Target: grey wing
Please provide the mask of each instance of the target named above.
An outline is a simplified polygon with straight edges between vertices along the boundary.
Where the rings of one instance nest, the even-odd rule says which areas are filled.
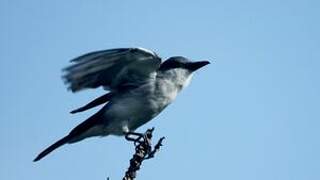
[[[72,65],[64,69],[65,74],[62,76],[68,86],[68,88],[74,92],[89,88],[96,88],[102,86],[107,89],[112,90],[117,90],[127,86],[139,86],[147,80],[154,77],[161,63],[161,58],[157,56],[154,52],[141,48],[121,48],[117,49],[112,49],[93,52],[86,54],[71,60]]]

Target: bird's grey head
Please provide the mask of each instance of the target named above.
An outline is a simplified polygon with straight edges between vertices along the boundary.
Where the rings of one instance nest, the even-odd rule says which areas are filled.
[[[192,76],[192,73],[204,66],[210,63],[209,61],[199,61],[193,62],[186,58],[181,56],[173,56],[175,57],[171,57],[162,63],[159,69],[159,73],[162,78],[170,79],[173,82],[182,89],[184,87],[189,84],[190,81]]]

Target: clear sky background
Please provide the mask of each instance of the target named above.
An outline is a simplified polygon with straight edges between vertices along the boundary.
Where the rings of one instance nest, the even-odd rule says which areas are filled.
[[[33,0],[0,0],[0,98],[0,144],[0,179],[5,180],[55,180],[59,179],[102,180],[109,176],[112,180],[121,179],[127,167],[134,150],[133,146],[122,138],[114,137],[88,139],[76,144],[64,146],[37,163],[31,161],[43,149],[66,134],[75,126],[97,111],[97,108],[81,114],[71,115],[69,111],[86,103],[103,93],[102,89],[85,91],[75,94],[68,92],[61,79],[61,69],[69,64],[69,60],[81,54],[96,50],[120,47],[144,47],[155,51],[164,58],[175,55],[183,55],[194,60],[209,60],[213,62],[195,74],[193,81],[164,112],[149,123],[137,130],[142,131],[155,126],[155,138],[166,136],[163,148],[154,159],[144,162],[142,169],[138,173],[138,180],[183,179],[255,180],[320,180],[320,140],[320,110],[320,34],[320,3],[315,0],[267,0],[263,1],[251,0],[209,0],[205,1],[165,0],[158,1],[142,0],[131,1],[107,0],[57,0],[53,1]]]

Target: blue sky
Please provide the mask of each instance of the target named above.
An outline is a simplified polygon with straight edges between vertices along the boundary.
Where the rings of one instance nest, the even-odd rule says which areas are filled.
[[[121,178],[129,164],[129,160],[133,153],[133,146],[120,137],[93,138],[71,145],[64,146],[36,164],[31,161],[43,149],[66,134],[75,126],[94,113],[97,109],[76,115],[69,115],[69,111],[86,103],[103,93],[102,89],[85,91],[75,94],[67,91],[61,79],[61,69],[68,65],[68,60],[90,51],[119,47],[144,47],[155,51],[164,58],[175,55],[183,55],[194,60],[210,60],[212,63],[195,74],[193,81],[164,112],[138,131],[143,131],[151,127],[156,127],[155,138],[166,136],[163,148],[154,159],[145,162],[142,169],[138,172],[138,179],[208,179],[231,180],[320,180],[319,164],[320,160],[319,123],[320,87],[319,81],[320,73],[320,47],[319,2],[314,0],[294,1],[276,0],[260,1],[248,0],[200,1],[164,0],[160,1],[74,0],[67,1],[13,0],[1,0],[0,5],[0,76],[1,86],[0,117],[2,124],[0,128],[0,179],[12,180],[25,179],[41,180],[72,179],[105,179],[108,175],[112,180]]]

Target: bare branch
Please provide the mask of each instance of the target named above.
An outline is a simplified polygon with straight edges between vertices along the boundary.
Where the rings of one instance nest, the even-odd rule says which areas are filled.
[[[151,129],[148,129],[144,134],[132,132],[129,133],[125,136],[128,141],[130,141],[134,142],[135,149],[135,153],[130,161],[130,166],[126,172],[124,177],[123,180],[132,180],[136,177],[136,173],[138,169],[139,170],[143,160],[149,159],[154,157],[155,153],[159,151],[161,146],[162,146],[162,142],[164,139],[164,137],[160,138],[158,142],[154,147],[152,150],[151,140],[152,138],[152,133],[154,130],[154,128]]]

